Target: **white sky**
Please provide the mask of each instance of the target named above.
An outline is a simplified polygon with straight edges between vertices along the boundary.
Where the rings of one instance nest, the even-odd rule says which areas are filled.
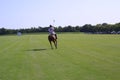
[[[53,24],[56,26],[63,26],[63,27],[68,25],[77,26],[77,25],[82,26],[85,24],[90,24],[95,25],[101,23],[107,23],[112,24],[120,22],[120,0],[0,0],[0,29],[1,27],[14,29],[36,27],[40,26],[45,27],[51,25],[49,24]],[[53,21],[53,20],[55,20],[54,24]]]

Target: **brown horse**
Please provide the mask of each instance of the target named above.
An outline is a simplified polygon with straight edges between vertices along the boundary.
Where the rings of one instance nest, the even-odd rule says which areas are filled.
[[[53,48],[52,42],[53,42],[56,49],[57,49],[57,37],[56,39],[55,35],[50,35],[49,34],[48,39],[49,40],[51,47],[52,50]]]

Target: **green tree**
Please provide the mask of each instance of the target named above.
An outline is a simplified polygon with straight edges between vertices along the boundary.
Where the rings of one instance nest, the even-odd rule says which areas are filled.
[[[6,29],[5,28],[1,28],[0,31],[0,35],[2,35],[6,34]]]

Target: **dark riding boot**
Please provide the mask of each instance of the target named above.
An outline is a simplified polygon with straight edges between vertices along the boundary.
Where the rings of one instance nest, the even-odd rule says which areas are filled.
[[[57,39],[57,35],[55,34],[56,39]]]

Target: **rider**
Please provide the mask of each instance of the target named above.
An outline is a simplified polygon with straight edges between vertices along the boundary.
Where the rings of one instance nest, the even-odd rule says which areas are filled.
[[[55,33],[54,28],[52,25],[50,25],[48,31],[49,31],[49,35],[55,35],[55,36],[57,40],[57,34]]]

